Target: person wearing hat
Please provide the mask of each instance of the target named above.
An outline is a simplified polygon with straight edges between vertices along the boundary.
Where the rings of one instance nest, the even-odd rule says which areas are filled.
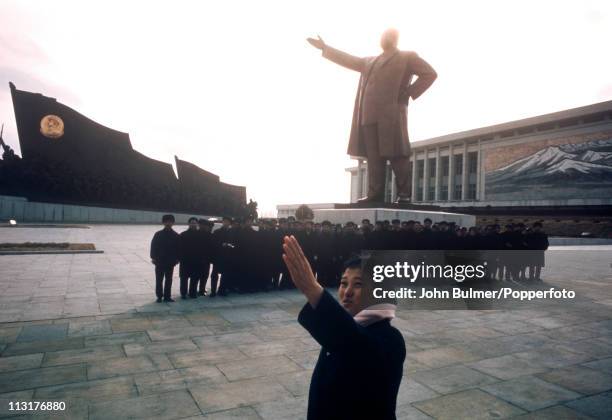
[[[548,249],[549,245],[548,235],[543,230],[543,226],[541,222],[533,223],[531,232],[526,238],[527,247],[530,251],[529,266],[529,281],[541,281],[541,271],[545,264],[545,251]]]
[[[298,316],[298,321],[322,347],[312,377],[309,391],[307,416],[309,420],[375,419],[380,420],[395,419],[396,400],[403,374],[403,364],[406,354],[405,342],[401,333],[389,323],[395,317],[395,305],[391,303],[382,303],[373,298],[373,282],[365,278],[360,258],[346,262],[338,291],[338,302],[316,281],[307,259],[294,236],[284,238],[284,251],[283,258],[288,267],[295,285],[308,299]]]
[[[188,229],[180,234],[179,247],[180,251],[179,255],[180,263],[179,269],[180,287],[181,298],[186,299],[188,295],[192,298],[197,298],[197,284],[201,275],[200,272],[203,258],[202,257],[201,236],[198,230],[198,220],[195,216],[188,219]]]
[[[175,219],[172,214],[167,214],[162,216],[163,229],[156,232],[152,239],[150,247],[150,257],[152,262],[155,266],[156,290],[157,302],[162,302],[162,297],[165,302],[174,302],[171,296],[171,292],[174,266],[179,262],[179,234],[172,229]]]
[[[258,262],[255,256],[255,251],[258,246],[257,242],[258,238],[257,232],[253,228],[253,217],[248,215],[241,221],[240,225],[235,231],[234,243],[236,251],[234,261],[234,268],[236,271],[235,287],[237,292],[241,293],[257,291],[259,272]]]
[[[228,216],[222,217],[222,223],[221,227],[212,233],[213,265],[212,272],[210,276],[211,280],[211,298],[216,296],[219,279],[221,276],[221,284],[218,289],[218,293],[222,296],[226,294],[227,285],[230,283],[229,273],[231,256],[233,245],[231,242],[230,231],[232,223],[232,219]]]
[[[278,254],[280,261],[280,272],[278,284],[278,288],[282,290],[292,288],[294,287],[287,267],[282,260],[282,256],[283,252],[282,248],[283,240],[284,236],[292,235],[296,232],[292,226],[296,219],[292,216],[290,216],[286,219],[281,218],[279,221],[279,232],[277,236],[279,248],[278,249]]]
[[[323,287],[331,287],[335,282],[335,236],[332,230],[332,225],[330,221],[325,220],[321,223],[322,229],[321,233],[317,237],[317,247],[316,251],[317,265],[317,279]]]
[[[337,265],[336,270],[337,278],[336,282],[333,286],[337,286],[337,281],[341,277],[343,266],[342,267],[343,262],[349,259],[353,256],[360,253],[365,248],[364,237],[357,230],[355,223],[351,221],[347,221],[341,233],[337,237],[337,243],[336,253]]]
[[[212,244],[212,230],[214,226],[214,222],[206,219],[199,219],[198,222],[199,227],[198,231],[200,236],[200,245],[201,252],[200,267],[198,271],[199,275],[199,291],[196,292],[200,296],[206,296],[206,287],[209,275],[212,258],[213,249]],[[190,290],[190,295],[195,294],[196,290]],[[216,292],[211,287],[211,294]]]

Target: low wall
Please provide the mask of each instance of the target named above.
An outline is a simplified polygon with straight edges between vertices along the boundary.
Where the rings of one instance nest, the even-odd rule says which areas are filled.
[[[413,220],[423,223],[425,218],[430,218],[434,223],[442,221],[453,222],[460,226],[470,227],[476,225],[476,217],[472,215],[445,212],[418,210],[392,209],[374,208],[370,209],[353,208],[351,209],[314,209],[314,222],[321,222],[328,219],[331,223],[345,223],[349,221],[360,224],[362,220],[368,218],[372,223],[379,221],[397,219],[404,221]]]
[[[0,221],[7,221],[13,219],[20,223],[44,222],[49,223],[115,223],[138,224],[159,224],[162,216],[165,212],[146,211],[73,205],[31,202],[22,197],[6,196],[0,195]],[[188,217],[208,218],[214,216],[174,213],[177,223],[187,223]]]
[[[585,245],[612,245],[612,239],[602,238],[578,238],[556,237],[549,237],[549,244],[552,246],[562,246]]]

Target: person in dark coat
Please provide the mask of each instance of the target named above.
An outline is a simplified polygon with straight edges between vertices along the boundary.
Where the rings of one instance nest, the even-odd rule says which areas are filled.
[[[343,262],[351,258],[352,256],[360,254],[363,249],[365,249],[364,236],[357,231],[355,223],[350,221],[345,224],[341,234],[337,235],[336,248],[336,262],[337,266],[336,269],[337,279],[340,279],[343,269]],[[334,287],[337,284],[336,280]]]
[[[527,247],[530,251],[531,256],[529,260],[530,261],[529,268],[529,280],[534,281],[541,281],[541,270],[545,265],[545,251],[548,249],[549,245],[548,235],[543,230],[542,222],[535,222],[532,226],[531,232],[526,239]]]
[[[367,219],[362,219],[359,229],[364,239],[364,243],[367,248],[367,244],[371,243],[371,237],[370,237],[374,229],[374,227],[371,223],[369,219],[365,218]]]
[[[505,281],[510,281],[511,279],[515,264],[515,260],[512,254],[513,246],[516,242],[512,224],[506,224],[504,230],[500,234],[501,251],[503,251],[500,256],[500,264],[503,267],[501,271],[502,273],[500,280]]]
[[[482,239],[478,234],[477,228],[473,226],[469,228],[467,235],[462,238],[461,242],[460,249],[467,250],[477,250],[481,249]]]
[[[210,271],[210,268],[213,256],[212,233],[211,233],[214,226],[214,222],[204,219],[200,219],[198,222],[199,225],[200,243],[201,250],[200,255],[201,256],[199,274],[200,274],[199,281],[199,287],[198,296],[206,296],[206,287]],[[216,296],[216,289],[211,286],[211,296]]]
[[[388,234],[388,243],[385,249],[390,250],[401,250],[403,246],[402,241],[403,237],[403,233],[401,229],[401,221],[398,219],[393,219],[391,222],[391,229]]]
[[[258,237],[256,250],[257,252],[256,258],[259,260],[261,284],[259,286],[261,290],[267,291],[272,288],[272,280],[274,276],[275,249],[276,241],[276,234],[270,222],[265,220],[260,219],[259,224]]]
[[[174,266],[179,262],[179,234],[172,229],[175,219],[173,215],[167,214],[162,217],[163,229],[155,233],[152,239],[150,249],[150,257],[155,267],[157,302],[161,302],[163,297],[164,302],[174,302],[171,296],[172,281]]]
[[[488,250],[487,255],[489,278],[492,280],[503,280],[503,259],[500,254],[504,247],[503,239],[500,234],[501,230],[501,226],[498,224],[493,224],[485,235],[485,249]]]
[[[426,218],[423,223],[423,229],[419,233],[418,248],[424,250],[433,250],[437,249],[436,237],[437,233],[433,231],[432,226],[432,219]]]
[[[514,236],[513,251],[515,262],[514,273],[514,280],[517,282],[524,282],[526,278],[525,272],[529,263],[529,254],[526,236],[526,228],[523,223],[514,224]]]
[[[215,297],[212,292],[217,289],[219,278],[221,275],[221,284],[217,292],[223,297],[231,282],[230,276],[231,260],[231,255],[233,244],[231,243],[230,232],[232,221],[230,217],[226,216],[222,218],[222,226],[212,233],[213,261],[213,268],[211,274],[211,297]]]
[[[332,225],[330,221],[326,220],[322,222],[322,232],[318,235],[316,252],[317,266],[317,279],[323,287],[331,287],[334,285],[335,275],[335,251],[335,237],[332,231]]]
[[[258,233],[253,227],[253,219],[250,215],[244,218],[241,226],[235,231],[235,235],[236,257],[235,255],[237,277],[236,281],[237,291],[241,293],[246,292],[254,292],[260,289],[262,281],[261,279],[262,275],[260,263],[261,259],[259,253],[260,246]]]
[[[384,239],[385,233],[383,223],[379,220],[374,223],[374,227],[368,235],[364,235],[364,239],[365,243],[364,245],[365,249],[374,250],[378,250],[385,249]]]
[[[403,374],[403,364],[406,354],[405,344],[402,334],[389,323],[395,314],[395,305],[383,304],[368,307],[365,303],[372,292],[362,277],[361,263],[358,258],[348,264],[343,273],[338,291],[339,303],[317,282],[308,261],[294,237],[286,237],[284,241],[284,258],[296,286],[306,297],[308,301],[299,314],[298,321],[322,347],[310,384],[307,419],[312,420],[374,419],[379,420],[395,419],[397,395]]]
[[[192,299],[197,297],[197,284],[201,275],[200,272],[202,259],[201,236],[198,230],[199,225],[197,217],[192,217],[188,219],[189,228],[180,234],[179,246],[180,252],[179,256],[180,264],[179,268],[180,288],[181,299],[186,299],[188,294]]]
[[[274,290],[279,289],[282,273],[286,268],[284,263],[282,260],[282,244],[283,232],[288,226],[285,218],[280,218],[277,223],[273,219],[273,232],[274,242],[271,246],[271,251],[273,254],[273,271],[272,286]]]
[[[282,248],[283,240],[284,236],[288,236],[297,233],[293,226],[295,219],[291,216],[285,220],[281,219],[279,222],[279,234],[277,237],[279,241],[279,255],[281,258],[281,277],[279,281],[279,289],[290,289],[294,287],[294,285],[290,277],[290,274],[288,270],[286,265],[282,261],[282,255],[283,251]]]
[[[309,220],[304,222],[304,229],[300,232],[301,236],[301,240],[300,242],[303,246],[304,252],[310,263],[312,267],[316,270],[316,265],[315,258],[317,243],[317,236],[314,230],[314,225],[312,221]]]
[[[402,232],[401,249],[406,250],[413,250],[418,249],[418,236],[415,230],[415,221],[409,219],[409,221],[402,223]]]

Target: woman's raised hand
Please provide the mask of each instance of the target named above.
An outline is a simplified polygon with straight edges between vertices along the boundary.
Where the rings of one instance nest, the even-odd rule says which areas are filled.
[[[304,254],[298,242],[294,236],[284,236],[283,247],[284,253],[282,257],[287,266],[292,279],[296,287],[305,295],[312,307],[316,307],[320,298],[323,293],[323,289],[317,281],[308,260]]]

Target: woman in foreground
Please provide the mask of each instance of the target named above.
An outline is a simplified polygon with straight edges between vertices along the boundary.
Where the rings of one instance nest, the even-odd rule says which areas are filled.
[[[322,347],[311,381],[307,416],[308,420],[337,419],[395,419],[396,400],[403,372],[403,362],[405,358],[405,344],[401,333],[389,324],[395,313],[395,305],[387,304],[365,305],[371,296],[371,279],[362,279],[362,269],[359,259],[346,264],[338,291],[338,302],[318,284],[309,263],[296,239],[292,236],[284,238],[284,260],[296,286],[306,297],[308,301],[298,316],[298,321]]]

